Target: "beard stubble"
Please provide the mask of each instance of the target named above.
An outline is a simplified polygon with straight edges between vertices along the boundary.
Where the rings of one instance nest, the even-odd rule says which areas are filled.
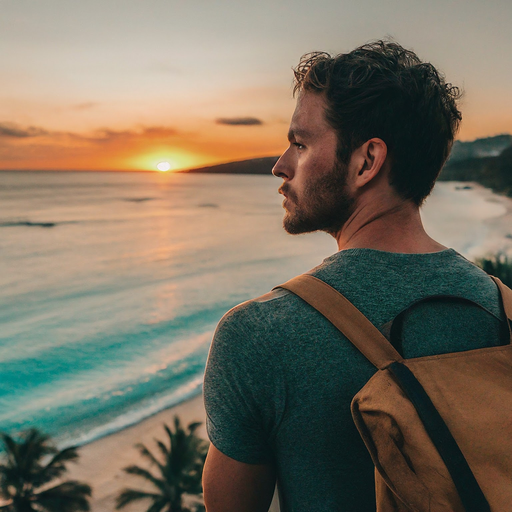
[[[285,183],[281,187],[282,192],[286,195],[288,206],[283,222],[284,229],[290,234],[299,234],[317,231],[324,231],[332,235],[340,231],[355,209],[355,199],[350,195],[346,185],[347,171],[347,166],[338,161],[330,172],[319,177],[312,176],[306,184],[300,199],[298,194]]]

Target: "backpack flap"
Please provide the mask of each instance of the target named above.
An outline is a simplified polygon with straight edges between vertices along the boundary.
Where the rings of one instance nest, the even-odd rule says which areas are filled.
[[[512,345],[507,345],[450,354],[407,360],[406,365],[412,371],[427,393],[455,439],[493,511],[508,511],[512,502],[512,438],[510,434],[512,423]],[[388,369],[375,374],[353,399],[351,406],[353,418],[379,472],[386,483],[412,510],[424,511],[435,510],[464,510],[450,475],[412,403]]]
[[[426,512],[431,510],[464,512],[464,508],[448,470],[426,431],[413,404],[388,369],[376,373],[356,395],[351,404],[352,415],[355,423],[376,467],[377,512],[385,512],[396,510]],[[387,492],[386,486],[392,493]]]

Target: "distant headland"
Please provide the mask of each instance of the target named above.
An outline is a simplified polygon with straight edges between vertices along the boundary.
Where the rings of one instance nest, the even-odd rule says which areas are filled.
[[[507,195],[512,197],[512,134],[503,134],[496,136],[478,139],[467,142],[456,141],[449,159],[440,174],[439,181],[475,181],[491,189],[495,192]],[[258,174],[269,175],[279,156],[267,157],[231,162],[217,165],[186,170],[179,172],[194,173],[225,174]]]
[[[279,157],[277,156],[273,156],[271,157],[266,157],[232,162],[210,166],[185,170],[178,172],[195,173],[226,174],[272,174],[272,169]]]
[[[455,142],[452,153],[440,174],[439,180],[448,181],[474,181],[496,192],[512,197],[512,135],[505,134],[481,139],[470,142]]]

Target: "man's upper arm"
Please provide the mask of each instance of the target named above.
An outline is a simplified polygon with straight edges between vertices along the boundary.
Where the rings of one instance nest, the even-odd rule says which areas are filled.
[[[267,336],[262,322],[254,316],[254,309],[244,305],[228,313],[219,324],[212,343],[205,374],[204,392],[208,434],[212,443],[205,466],[203,480],[205,501],[208,512],[266,512],[271,502],[275,486],[275,474],[270,437],[270,432],[275,421],[273,402],[273,386],[269,386],[269,374],[275,373],[271,370],[271,356],[267,349]]]
[[[270,382],[269,375],[277,373],[271,369],[271,357],[265,343],[266,336],[258,322],[254,318],[252,312],[243,307],[228,313],[220,322],[213,339],[205,373],[204,386],[204,397],[207,416],[207,430],[211,441],[222,453],[235,460],[249,464],[263,465],[272,463],[273,457],[270,438],[272,429],[275,424],[275,388]]]
[[[248,464],[232,459],[221,452],[211,443],[203,474],[203,485],[205,504],[207,512],[267,512],[273,497],[276,479],[273,464]]]

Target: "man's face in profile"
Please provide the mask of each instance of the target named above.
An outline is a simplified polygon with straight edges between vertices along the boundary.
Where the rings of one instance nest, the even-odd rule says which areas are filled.
[[[347,166],[338,161],[336,152],[338,141],[337,134],[324,117],[326,104],[322,94],[303,92],[298,97],[296,108],[291,121],[288,137],[290,145],[277,162],[273,170],[274,175],[283,178],[284,182],[278,191],[285,196],[283,206],[286,212],[283,223],[285,229],[290,235],[322,230],[332,234],[341,230],[353,211],[355,201],[348,190],[347,181]]]

